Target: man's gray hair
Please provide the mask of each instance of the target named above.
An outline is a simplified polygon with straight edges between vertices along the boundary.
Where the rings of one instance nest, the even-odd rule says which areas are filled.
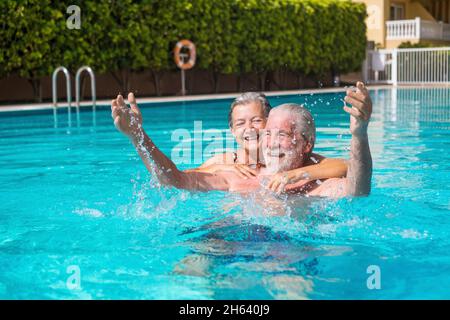
[[[276,107],[271,110],[276,111],[280,111],[288,113],[294,117],[295,124],[296,130],[300,132],[301,135],[305,137],[305,139],[311,143],[313,148],[315,143],[316,135],[316,130],[315,126],[314,119],[310,111],[301,105],[292,103],[287,103]]]
[[[246,92],[237,97],[232,103],[230,108],[228,120],[229,120],[229,126],[232,127],[232,115],[234,108],[238,105],[242,105],[251,103],[255,102],[259,103],[261,107],[262,107],[264,112],[264,116],[267,118],[271,108],[271,106],[267,98],[263,93],[253,92]]]

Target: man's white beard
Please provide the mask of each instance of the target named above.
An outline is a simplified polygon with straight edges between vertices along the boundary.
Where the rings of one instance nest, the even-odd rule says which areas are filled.
[[[294,151],[290,151],[280,150],[279,153],[284,153],[284,157],[281,158],[277,157],[272,157],[267,154],[268,150],[267,149],[265,154],[264,154],[266,169],[269,173],[273,174],[290,170],[295,169],[301,165],[297,165],[297,161],[300,156],[297,157],[296,153]]]

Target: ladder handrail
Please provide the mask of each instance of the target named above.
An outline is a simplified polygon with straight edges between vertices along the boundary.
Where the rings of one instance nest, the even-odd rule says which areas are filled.
[[[64,66],[60,66],[54,70],[52,77],[52,87],[53,103],[54,107],[57,107],[57,84],[56,86],[57,76],[60,71],[62,71],[63,72],[66,78],[66,79],[67,101],[69,105],[69,109],[70,108],[71,102],[71,91],[70,78],[70,74],[68,70]]]
[[[95,75],[91,67],[87,66],[82,66],[77,70],[76,75],[75,83],[76,99],[76,104],[77,112],[79,111],[80,101],[80,78],[81,74],[83,71],[87,71],[90,77],[91,81],[91,93],[92,99],[93,109],[95,112],[96,104],[96,86]]]
[[[61,70],[63,72],[66,78],[67,101],[68,105],[68,114],[69,126],[71,122],[71,91],[70,74],[68,70],[63,66],[59,66],[59,67],[55,69],[52,75],[52,93],[54,112],[56,112],[57,104],[57,82],[56,84],[58,74]]]

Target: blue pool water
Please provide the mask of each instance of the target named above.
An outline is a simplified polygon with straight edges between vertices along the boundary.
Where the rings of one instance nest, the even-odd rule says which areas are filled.
[[[450,259],[449,254],[450,200],[450,89],[429,89],[404,89],[371,91],[374,102],[374,112],[369,131],[374,166],[372,195],[365,198],[333,200],[296,197],[275,208],[265,204],[257,194],[245,198],[220,192],[197,193],[161,188],[146,170],[129,142],[114,129],[108,108],[98,108],[93,126],[91,112],[86,110],[80,113],[80,122],[68,127],[66,113],[60,110],[56,129],[51,111],[0,114],[0,299],[299,299],[391,299],[450,298]],[[165,153],[182,152],[201,142],[203,133],[227,133],[227,116],[230,100],[142,105],[145,129]],[[271,97],[272,105],[288,102],[306,103],[315,116],[318,133],[316,151],[328,157],[348,157],[349,136],[349,118],[341,109],[343,93],[332,94]],[[381,289],[368,289],[368,266],[377,266],[381,273]],[[193,137],[189,144],[181,145],[171,137],[174,130],[184,128]],[[193,121],[202,121],[200,130]],[[183,168],[196,166],[182,163]],[[280,212],[287,212],[282,216],[273,216]]]

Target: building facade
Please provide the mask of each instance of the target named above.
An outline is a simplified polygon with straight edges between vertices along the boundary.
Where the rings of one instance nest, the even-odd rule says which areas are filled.
[[[450,45],[450,0],[352,0],[356,2],[362,2],[366,4],[368,16],[366,21],[367,27],[367,38],[378,48],[397,48],[400,44],[408,42],[412,44],[429,44],[439,46],[446,45]]]

